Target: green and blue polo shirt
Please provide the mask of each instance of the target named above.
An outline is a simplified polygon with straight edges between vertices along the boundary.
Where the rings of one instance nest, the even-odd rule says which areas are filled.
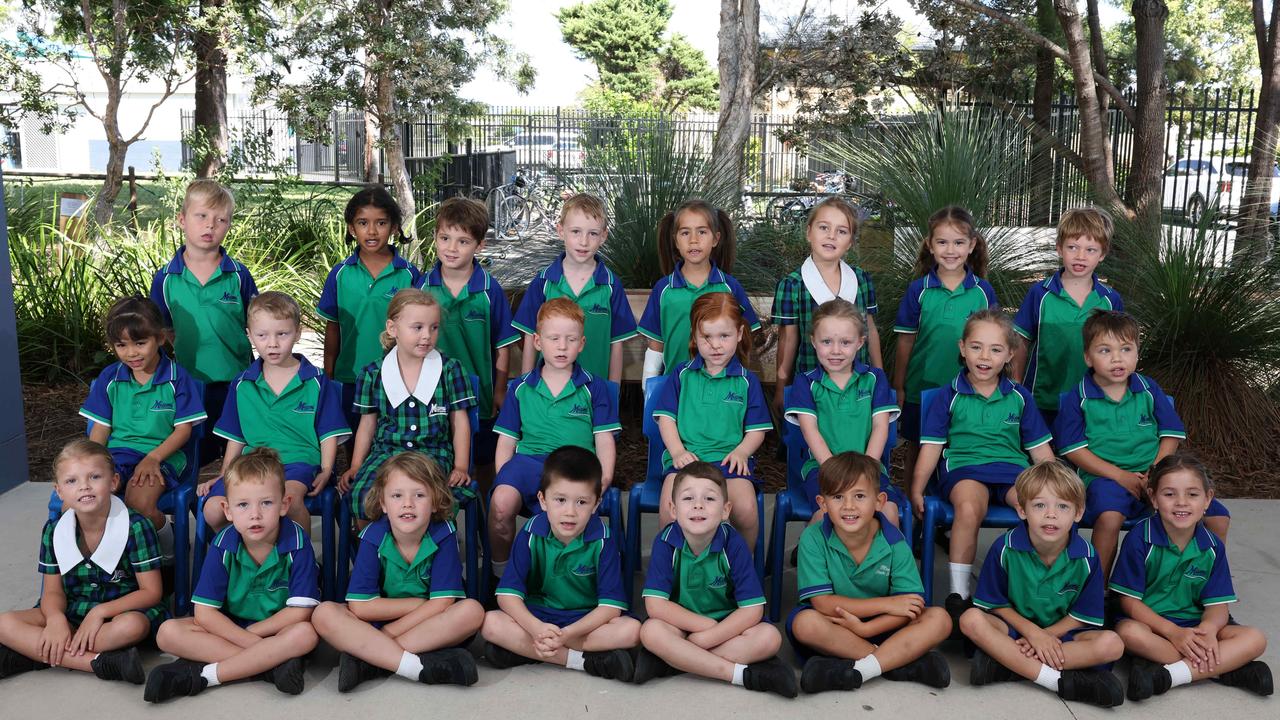
[[[910,543],[881,513],[875,513],[879,526],[865,557],[860,563],[852,557],[829,517],[824,516],[821,522],[807,526],[800,539],[798,550],[798,600],[807,605],[812,598],[825,595],[862,599],[877,598],[906,594],[923,594],[923,586]]]
[[[202,398],[196,384],[183,368],[161,352],[159,362],[151,379],[145,384],[136,383],[129,367],[120,361],[105,368],[93,384],[78,414],[91,421],[112,428],[107,444],[108,449],[126,448],[144,455],[154,450],[170,436],[177,425],[188,423],[194,425],[206,419]],[[186,466],[186,456],[181,448],[162,461],[178,478]]]
[[[771,312],[771,321],[777,325],[797,325],[799,341],[796,360],[793,369],[793,381],[801,374],[818,367],[816,352],[811,342],[812,318],[819,305],[806,288],[800,268],[781,279],[776,289]],[[851,267],[858,286],[853,304],[866,315],[868,325],[874,322],[874,316],[878,311],[877,295],[870,275],[856,265]],[[859,351],[857,359],[865,364],[870,364],[869,348],[865,344]]]
[[[999,309],[994,289],[987,281],[977,277],[967,269],[963,281],[953,290],[949,290],[939,278],[935,267],[926,275],[911,282],[899,306],[894,328],[896,333],[916,335],[905,379],[906,402],[919,404],[921,390],[946,385],[961,368],[958,349],[968,317],[975,312],[990,308]]]
[[[412,560],[406,560],[398,548],[388,518],[384,516],[366,527],[360,534],[360,544],[345,598],[347,602],[367,601],[379,598],[465,598],[455,525],[448,521],[433,521],[427,526],[416,554]]]
[[[344,383],[354,383],[364,367],[383,358],[384,349],[379,339],[385,328],[389,301],[401,289],[420,287],[422,275],[418,269],[399,255],[395,245],[387,245],[392,253],[392,261],[374,278],[360,260],[358,249],[331,270],[324,283],[316,310],[321,317],[340,326],[340,350],[334,369],[334,380]]]
[[[706,282],[698,287],[690,285],[682,273],[683,262],[679,262],[672,273],[660,279],[652,290],[638,326],[638,332],[648,339],[663,343],[664,369],[669,373],[679,363],[690,359],[689,342],[691,337],[690,314],[694,302],[703,295],[716,292],[731,293],[739,303],[744,318],[751,331],[759,329],[761,324],[745,291],[736,279],[713,264]]]
[[[249,303],[258,293],[254,280],[244,265],[231,258],[224,249],[220,249],[221,259],[218,267],[203,285],[187,267],[181,248],[171,260],[154,274],[149,297],[159,308],[166,323],[174,332],[173,344],[177,361],[195,377],[205,383],[230,381],[253,360],[251,346],[246,333],[246,314]]]
[[[1113,289],[1105,285],[1094,274],[1093,287],[1083,306],[1078,305],[1062,285],[1060,270],[1045,280],[1030,287],[1014,319],[1015,330],[1030,342],[1027,367],[1023,382],[1032,391],[1038,408],[1053,412],[1058,408],[1059,396],[1081,380],[1087,369],[1084,361],[1083,324],[1095,309],[1123,311],[1123,303],[1119,294]]]
[[[578,612],[584,614],[600,606],[612,607],[625,611],[628,607],[628,599],[623,589],[619,549],[612,531],[598,515],[592,515],[579,535],[566,544],[556,538],[547,515],[544,511],[528,520],[516,535],[509,560],[495,594],[519,597],[534,614],[541,610]]]
[[[1104,582],[1100,561],[1093,547],[1073,529],[1065,547],[1051,566],[1046,566],[1032,543],[1027,525],[1023,522],[1003,535],[992,545],[984,562],[973,598],[974,605],[988,611],[1008,607],[1043,629],[1069,616],[1082,623],[1100,628],[1103,624]]]
[[[1179,548],[1170,541],[1163,523],[1157,515],[1143,520],[1130,530],[1121,546],[1111,577],[1110,589],[1141,601],[1158,614],[1170,620],[1199,621],[1208,606],[1237,602],[1233,586],[1224,542],[1206,528],[1203,523],[1197,524],[1193,538],[1185,548]]]
[[[687,450],[706,462],[719,463],[741,443],[746,433],[773,429],[771,416],[758,378],[734,357],[721,372],[713,376],[707,372],[702,356],[696,356],[691,360],[682,362],[675,366],[661,388],[655,401],[653,417],[666,417],[676,422],[682,442]],[[672,467],[670,451],[664,451],[662,462],[666,468]]]
[[[287,607],[311,608],[319,604],[318,569],[310,539],[302,527],[288,518],[281,518],[275,546],[260,565],[254,560],[244,545],[234,525],[226,527],[213,540],[192,596],[193,603],[221,610],[243,627],[266,619]]]
[[[1029,467],[1028,452],[1052,440],[1052,436],[1026,388],[1002,377],[990,397],[985,397],[976,392],[968,379],[966,370],[962,372],[940,390],[922,416],[921,443],[947,445],[942,455],[950,469],[1000,462]]]
[[[575,364],[569,381],[558,395],[553,396],[542,377],[544,363],[540,360],[534,370],[509,383],[506,398],[494,426],[495,431],[516,441],[516,452],[523,455],[543,456],[562,446],[572,445],[594,451],[596,433],[615,432],[621,429],[616,403],[605,379],[594,375]]]
[[[1055,435],[1059,454],[1064,455],[1086,447],[1100,458],[1130,472],[1146,473],[1155,461],[1161,438],[1186,439],[1185,429],[1173,406],[1172,401],[1152,378],[1136,373],[1130,375],[1124,395],[1120,401],[1114,401],[1099,387],[1092,373],[1087,373],[1083,379],[1062,396],[1055,425]],[[1096,477],[1081,470],[1080,475],[1087,486]]]
[[[246,451],[266,446],[278,452],[284,465],[302,463],[315,466],[321,464],[321,444],[326,440],[351,434],[341,406],[341,387],[329,379],[303,356],[295,353],[299,365],[296,374],[278,396],[263,375],[263,361],[259,358],[231,382],[223,412],[214,429],[214,434],[246,446]]]
[[[754,567],[751,552],[740,534],[727,523],[722,523],[716,530],[710,544],[701,554],[696,554],[689,548],[679,524],[672,522],[655,537],[642,597],[655,597],[673,601],[691,612],[720,621],[739,608],[765,605],[764,592]]]
[[[833,455],[849,451],[865,453],[875,415],[888,414],[888,421],[893,423],[899,412],[887,379],[882,370],[854,361],[851,377],[843,389],[834,382],[822,367],[818,367],[797,377],[792,387],[785,413],[787,421],[799,425],[798,416],[807,415],[816,418],[819,432]],[[819,466],[807,449],[800,477],[807,477]]]
[[[581,307],[585,316],[585,346],[577,361],[584,369],[595,375],[607,378],[612,344],[625,341],[637,334],[636,323],[621,281],[608,269],[602,257],[595,255],[596,268],[580,293],[575,293],[563,273],[564,252],[557,259],[541,271],[531,282],[515,314],[512,325],[521,332],[532,336],[536,331],[538,311],[546,300],[561,297],[571,299]]]
[[[467,284],[455,297],[443,281],[441,265],[438,261],[425,277],[422,289],[432,294],[442,306],[443,314],[437,345],[442,354],[459,361],[467,374],[476,376],[479,380],[479,411],[481,419],[493,419],[496,350],[518,342],[520,338],[519,332],[511,326],[511,311],[502,286],[477,262],[473,262],[472,273]]]

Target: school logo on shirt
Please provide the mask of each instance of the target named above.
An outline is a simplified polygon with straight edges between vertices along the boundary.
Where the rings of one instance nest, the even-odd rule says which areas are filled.
[[[1139,417],[1137,425],[1142,426],[1149,426],[1154,424],[1154,420],[1152,416],[1146,413],[1144,413]]]
[[[595,574],[595,566],[585,563],[580,563],[571,570],[573,575],[581,577],[588,577]]]
[[[419,570],[418,575],[419,579],[426,585],[430,585],[431,575],[431,567],[428,565],[423,565]]]
[[[1195,581],[1202,581],[1207,579],[1207,574],[1205,570],[1196,566],[1190,566],[1184,571],[1183,576],[1188,579]]]
[[[1010,412],[1004,420],[1004,424],[1015,425],[1020,425],[1020,416],[1016,413]]]
[[[114,572],[110,578],[109,582],[114,583],[118,583],[123,581],[126,577],[126,570],[122,567],[118,567]]]
[[[718,575],[708,583],[708,588],[717,589],[725,588],[727,585],[727,581],[725,575]]]
[[[266,592],[277,592],[283,590],[288,590],[289,587],[288,578],[282,578],[269,585],[266,589]]]
[[[156,400],[150,407],[149,410],[153,412],[169,412],[174,411],[176,405],[172,402],[160,400]]]
[[[877,566],[875,573],[878,576],[889,576],[891,573],[891,569],[889,565],[885,564],[881,564]]]
[[[1080,585],[1073,583],[1069,583],[1056,593],[1060,596],[1075,594],[1080,591]]]
[[[428,408],[428,414],[433,416],[438,415],[444,415],[448,412],[447,408],[443,405],[431,403]]]
[[[472,322],[483,321],[487,319],[486,314],[477,309],[473,308],[468,311],[464,317],[464,321]]]
[[[384,298],[391,299],[401,288],[395,286],[391,286],[384,294]]]
[[[725,394],[724,401],[725,403],[740,404],[745,404],[745,397],[741,394],[734,391],[730,391]]]
[[[597,302],[590,307],[586,308],[586,312],[593,314],[608,314],[608,307],[604,306]]]
[[[295,413],[312,414],[316,413],[316,405],[308,403],[304,401],[300,401],[297,406],[293,410]]]
[[[219,303],[226,304],[239,304],[240,298],[238,294],[229,291],[225,291],[219,300]]]
[[[568,412],[569,417],[588,417],[590,413],[589,408],[580,403],[575,403]]]
[[[871,397],[872,393],[871,389],[858,389],[856,396],[857,400],[862,400]]]

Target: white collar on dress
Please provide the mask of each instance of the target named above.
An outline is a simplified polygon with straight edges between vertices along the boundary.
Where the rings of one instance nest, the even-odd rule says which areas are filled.
[[[89,560],[108,574],[114,574],[127,545],[129,537],[130,521],[128,509],[121,499],[113,495],[102,538]],[[77,521],[75,511],[68,510],[64,512],[55,527],[53,535],[53,546],[60,573],[64,575],[76,567],[84,558],[78,544],[76,535]]]
[[[823,279],[821,273],[810,255],[801,266],[802,279],[806,288],[813,299],[819,305],[839,297],[857,305],[856,301],[858,289],[858,281],[852,268],[842,260],[839,263],[841,278],[839,293],[835,293],[831,290]]]
[[[442,372],[443,358],[437,350],[433,349],[424,359],[414,390],[410,392],[405,383],[398,364],[398,348],[394,346],[381,363],[381,378],[384,391],[392,407],[398,407],[412,395],[424,403],[430,403],[435,391]]]

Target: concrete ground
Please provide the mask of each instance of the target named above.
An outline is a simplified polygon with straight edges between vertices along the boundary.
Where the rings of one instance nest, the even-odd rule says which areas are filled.
[[[769,717],[785,713],[790,717],[831,717],[861,710],[895,718],[1019,718],[1089,718],[1114,716],[1113,712],[1067,702],[1025,681],[974,689],[968,685],[968,663],[957,649],[946,649],[953,675],[952,687],[938,691],[920,685],[874,680],[858,691],[784,699],[687,676],[656,680],[644,686],[631,686],[549,666],[494,670],[480,661],[480,680],[473,688],[427,687],[396,678],[368,682],[349,695],[337,693],[336,652],[323,647],[308,666],[305,691],[298,697],[283,696],[267,683],[245,683],[208,690],[200,696],[153,707],[144,704],[140,686],[103,682],[65,670],[47,670],[0,681],[1,717],[174,717],[177,712],[188,720],[226,718],[230,712],[244,712],[250,718],[279,713],[310,720],[329,718],[420,716],[451,718],[518,716],[525,718]],[[1273,521],[1280,513],[1280,501],[1227,501],[1234,517],[1229,548],[1236,592],[1242,599],[1232,612],[1241,623],[1260,626],[1273,642],[1280,641],[1280,527]],[[11,548],[0,555],[0,573],[11,580],[0,587],[0,609],[31,607],[37,596],[36,553],[48,495],[46,484],[26,484],[0,496],[0,546]],[[1115,712],[1132,718],[1280,718],[1280,703],[1207,682],[1140,703],[1127,703]],[[787,570],[785,611],[795,602],[794,569]],[[143,653],[148,668],[167,659],[153,649]],[[1280,671],[1280,656],[1272,646],[1263,658]],[[998,534],[991,529],[982,533],[981,553]],[[646,516],[646,539],[656,531],[656,516]],[[947,587],[941,558],[936,575],[939,589]],[[792,523],[787,537],[794,545],[802,526]],[[479,642],[471,649],[479,656]],[[784,645],[783,657],[792,659]]]

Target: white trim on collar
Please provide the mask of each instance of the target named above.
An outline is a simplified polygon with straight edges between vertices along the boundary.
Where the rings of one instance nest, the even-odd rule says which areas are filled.
[[[102,538],[89,561],[109,574],[113,574],[116,570],[127,546],[129,537],[130,521],[128,509],[120,498],[112,495],[111,503]],[[55,527],[53,535],[53,546],[60,573],[64,575],[76,567],[84,558],[76,539],[77,520],[75,512],[69,510],[64,512]]]
[[[381,367],[381,379],[384,391],[391,406],[397,408],[412,395],[424,403],[430,403],[437,387],[442,373],[443,359],[439,352],[433,349],[424,359],[415,388],[411,393],[408,389],[401,374],[398,362],[398,347],[393,347],[383,360]]]
[[[857,278],[852,268],[842,260],[839,263],[841,275],[840,289],[838,293],[833,292],[827,285],[813,260],[812,256],[808,256],[800,268],[802,279],[806,288],[813,299],[819,305],[834,299],[838,296],[856,305],[858,286]]]

